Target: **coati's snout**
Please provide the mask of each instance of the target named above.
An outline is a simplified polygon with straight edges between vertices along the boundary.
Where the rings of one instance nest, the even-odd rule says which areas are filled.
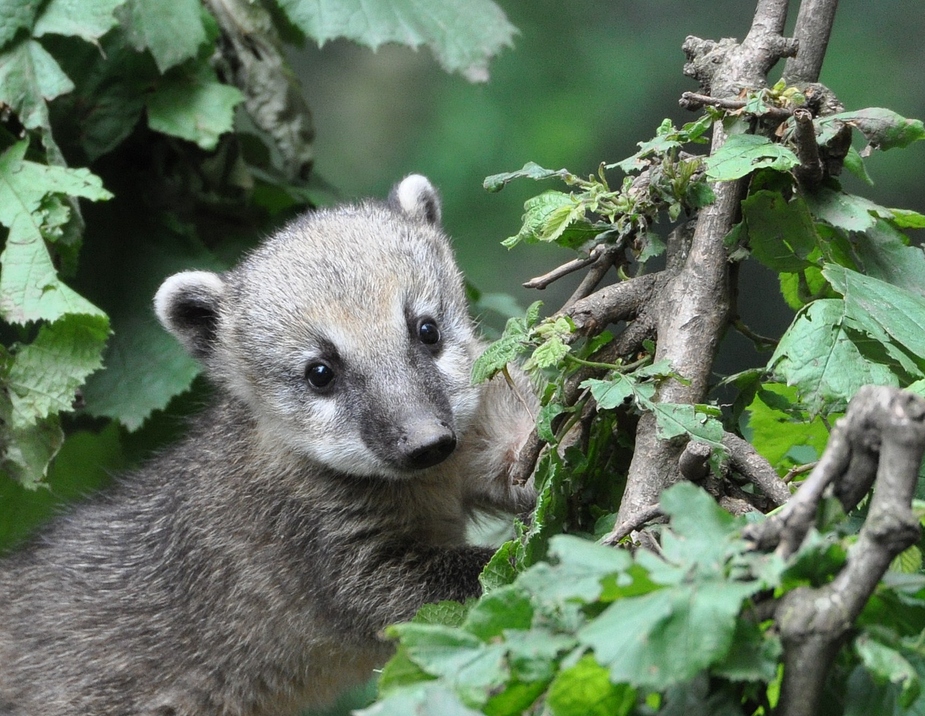
[[[422,414],[380,422],[367,421],[362,432],[363,442],[378,458],[399,472],[422,470],[436,465],[447,459],[456,448],[457,440],[456,432],[451,425],[451,419],[426,411]]]
[[[400,451],[408,467],[412,469],[422,469],[434,466],[445,460],[455,449],[457,440],[454,432],[444,421],[437,423],[417,423],[407,429],[400,442]]]

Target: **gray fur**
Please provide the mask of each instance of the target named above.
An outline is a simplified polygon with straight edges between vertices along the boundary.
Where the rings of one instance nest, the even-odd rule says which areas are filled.
[[[465,526],[476,509],[529,509],[533,491],[509,485],[508,470],[533,419],[518,396],[501,380],[473,388],[468,380],[472,362],[481,349],[467,314],[462,283],[446,239],[438,227],[439,199],[424,177],[411,176],[395,189],[389,202],[327,208],[297,219],[225,275],[191,272],[168,278],[155,300],[158,317],[205,366],[218,394],[213,405],[197,419],[184,442],[58,519],[26,548],[0,561],[0,713],[4,716],[262,716],[282,716],[331,701],[345,687],[364,680],[392,651],[380,635],[384,625],[409,618],[423,602],[477,596],[477,575],[491,552],[465,544]],[[305,368],[320,361],[334,369],[335,381],[319,390],[307,384]],[[431,327],[419,329],[423,317],[440,329],[437,345]],[[421,456],[421,445],[439,452]]]

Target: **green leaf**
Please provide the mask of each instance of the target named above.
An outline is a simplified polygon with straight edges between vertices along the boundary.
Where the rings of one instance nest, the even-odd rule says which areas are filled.
[[[627,684],[611,684],[607,669],[602,667],[589,655],[585,655],[574,665],[560,672],[550,686],[547,697],[547,703],[554,716],[627,716],[636,704],[636,691]]]
[[[877,678],[900,686],[902,690],[901,701],[906,706],[910,705],[917,697],[921,689],[920,681],[915,669],[901,653],[873,639],[869,634],[861,634],[855,639],[854,646],[863,663],[872,674]]]
[[[509,248],[521,242],[531,243],[556,241],[561,239],[571,224],[583,218],[585,214],[585,207],[570,194],[558,191],[549,190],[527,200],[524,205],[523,225],[517,235],[505,239],[502,244]],[[593,230],[594,235],[598,232]]]
[[[380,697],[401,688],[421,682],[432,681],[435,677],[427,673],[409,658],[405,649],[400,644],[394,655],[384,666],[377,682],[378,693]]]
[[[841,410],[863,384],[898,385],[898,379],[889,368],[866,360],[847,332],[845,302],[837,299],[821,299],[810,304],[798,314],[780,342],[769,362],[768,369],[784,383],[796,386],[812,417],[829,410]]]
[[[925,295],[925,251],[919,246],[909,246],[907,237],[885,221],[877,220],[855,244],[855,250],[866,275],[920,295]]]
[[[631,568],[632,560],[626,552],[602,546],[581,538],[567,535],[555,535],[550,539],[549,556],[557,562],[553,564],[542,562],[533,566],[518,578],[517,584],[547,603],[562,603],[568,601],[591,603],[601,598],[607,580],[613,581],[613,577]]]
[[[763,633],[759,626],[744,619],[738,619],[730,650],[723,661],[712,668],[712,673],[733,681],[768,682],[774,679],[783,649],[780,639],[776,635]]]
[[[859,326],[875,335],[884,331],[898,344],[903,346],[914,356],[925,356],[925,298],[921,295],[830,263],[824,267],[823,274],[830,282],[835,290],[845,296],[845,312]]]
[[[573,176],[567,169],[552,170],[546,169],[533,162],[527,162],[523,168],[517,171],[497,174],[488,177],[483,181],[483,186],[487,191],[494,192],[500,191],[504,186],[514,179],[523,178],[527,178],[535,180],[541,180],[554,177],[558,177],[563,179]]]
[[[214,70],[208,64],[202,63],[181,71],[174,71],[164,78],[155,91],[147,96],[148,124],[153,130],[179,137],[196,143],[205,150],[215,150],[220,135],[233,129],[234,107],[243,100],[243,94],[236,88],[219,82]]]
[[[721,449],[721,443],[724,431],[720,421],[692,405],[686,404],[674,404],[651,401],[647,401],[645,405],[655,416],[659,436],[663,439],[668,439],[685,434],[696,440],[700,441]]]
[[[686,681],[711,664],[724,660],[731,646],[738,614],[744,599],[755,592],[756,586],[717,579],[696,581],[613,602],[600,616],[590,622],[578,632],[579,641],[593,649],[598,662],[609,669],[611,680],[616,683],[625,682],[636,686],[663,689],[668,686]]]
[[[20,30],[31,28],[37,11],[41,3],[40,0],[0,0],[0,48],[8,44]]]
[[[479,580],[483,590],[486,594],[512,583],[517,575],[516,565],[518,552],[520,548],[520,540],[508,540],[499,548],[485,567],[480,575]]]
[[[426,624],[437,624],[454,627],[461,626],[465,621],[470,607],[457,601],[442,601],[436,603],[426,604],[421,607],[412,619],[413,623]]]
[[[121,14],[127,21],[126,32],[134,47],[139,51],[149,49],[161,73],[197,55],[200,47],[208,38],[202,19],[202,10],[198,0],[171,0],[167,2],[160,0],[127,0]]]
[[[799,164],[799,160],[791,150],[760,135],[742,134],[730,135],[722,147],[705,160],[707,178],[713,181],[730,181],[746,176],[757,169],[768,168],[778,171],[786,171]]]
[[[750,195],[742,204],[742,211],[747,224],[749,245],[752,255],[762,263],[777,272],[798,272],[810,265],[807,257],[818,244],[818,237],[806,204],[799,197],[788,202],[779,192],[761,190]]]
[[[77,389],[90,374],[102,366],[101,354],[108,334],[108,320],[102,316],[68,315],[52,323],[43,325],[32,343],[22,346],[17,352],[6,381],[12,406],[12,423],[14,428],[25,428],[54,413],[72,410]]]
[[[871,147],[886,150],[893,148],[902,148],[914,142],[925,138],[925,126],[922,121],[914,119],[907,119],[888,109],[880,108],[868,108],[862,110],[850,111],[831,115],[824,118],[826,123],[837,121],[845,122],[859,129],[866,137]]]
[[[412,714],[416,716],[483,716],[481,712],[467,707],[452,690],[442,683],[433,682],[394,690],[384,699],[373,704],[367,708],[352,712],[357,716],[396,716],[402,714]]]
[[[816,459],[821,456],[830,435],[822,420],[818,418],[811,421],[800,421],[789,414],[775,408],[770,402],[773,395],[782,394],[796,400],[796,390],[779,384],[766,383],[747,408],[748,414],[747,427],[750,441],[758,452],[769,461],[772,466],[781,471],[789,467],[793,461],[787,462],[787,456],[794,447],[809,446],[814,450]]]
[[[117,25],[118,21],[114,14],[115,9],[124,4],[127,0],[50,0],[43,9],[34,26],[33,35],[39,37],[48,34],[80,37],[89,42],[93,42],[99,39],[109,30]]]
[[[469,80],[475,82],[488,81],[488,61],[506,46],[511,46],[515,30],[499,6],[490,0],[472,0],[462,3],[451,0],[430,0],[426,4],[410,0],[381,0],[371,3],[360,0],[278,0],[279,4],[294,25],[321,45],[331,40],[342,37],[375,49],[386,43],[396,43],[414,48],[425,45],[431,49],[441,66],[448,72],[459,72]]]
[[[3,269],[0,273],[0,313],[8,322],[25,323],[42,319],[54,321],[68,313],[105,316],[100,310],[77,294],[59,280],[42,235],[43,215],[38,211],[44,198],[51,193],[61,193],[96,200],[110,198],[110,194],[103,189],[100,180],[85,169],[72,169],[38,164],[23,160],[28,143],[20,142],[0,156],[0,222],[10,229],[4,250],[0,256]]]
[[[12,108],[25,128],[51,130],[46,102],[73,90],[74,86],[51,55],[35,40],[25,37],[10,46],[0,54],[0,102]]]
[[[199,241],[187,239],[152,221],[147,228],[155,234],[136,241],[137,248],[124,258],[117,278],[119,293],[125,298],[117,308],[112,309],[110,317],[114,334],[104,354],[105,370],[92,374],[84,389],[87,412],[91,415],[117,419],[130,430],[136,430],[153,410],[164,408],[172,397],[186,391],[200,370],[199,364],[187,354],[175,339],[162,328],[152,315],[151,301],[162,280],[173,273],[193,268],[220,271],[225,268]]]
[[[624,374],[616,373],[609,380],[589,379],[583,382],[580,387],[590,389],[592,394],[600,409],[609,410],[621,406],[627,398],[635,394],[636,381]]]
[[[506,629],[529,629],[533,618],[533,610],[529,598],[513,586],[499,588],[482,597],[470,611],[462,627],[486,642],[500,635]]]
[[[475,636],[462,630],[435,625],[424,625],[410,623],[396,625],[388,629],[390,633],[399,635],[410,659],[428,673],[443,678],[468,704],[481,705],[485,703],[491,691],[505,683],[509,676],[508,668],[505,663],[505,647],[501,644],[485,644]]]
[[[35,424],[20,428],[12,427],[12,410],[7,399],[1,399],[0,404],[0,444],[0,469],[27,489],[35,489],[45,479],[50,461],[54,458],[64,441],[64,435],[57,415],[50,416]]]
[[[806,194],[804,198],[812,214],[834,226],[849,231],[863,232],[874,226],[876,220],[872,213],[882,207],[862,197],[822,187],[818,191]]]

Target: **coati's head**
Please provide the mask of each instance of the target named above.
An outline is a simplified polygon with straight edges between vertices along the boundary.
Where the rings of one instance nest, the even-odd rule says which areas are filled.
[[[447,240],[440,228],[440,201],[428,179],[412,174],[395,186],[387,203],[366,203],[323,209],[304,215],[281,230],[227,273],[183,272],[166,279],[155,297],[155,310],[162,324],[204,365],[212,378],[251,408],[261,431],[283,442],[291,450],[346,474],[398,477],[440,463],[453,451],[459,434],[469,426],[477,406],[477,393],[470,383],[470,369],[477,346],[466,305],[462,281]]]

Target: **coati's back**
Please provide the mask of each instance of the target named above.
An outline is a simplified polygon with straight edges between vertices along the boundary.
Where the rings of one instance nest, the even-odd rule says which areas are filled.
[[[390,651],[376,634],[388,623],[407,618],[424,602],[474,596],[487,551],[462,544],[466,521],[476,508],[526,509],[532,496],[507,482],[507,469],[532,418],[504,382],[472,387],[468,376],[479,346],[467,314],[461,280],[439,223],[439,201],[427,179],[412,175],[396,187],[388,205],[371,203],[322,210],[293,222],[225,275],[189,271],[167,279],[154,302],[159,318],[204,365],[218,391],[215,402],[180,445],[56,521],[25,549],[0,562],[0,715],[73,714],[285,714],[329,700],[347,685],[363,679]]]

